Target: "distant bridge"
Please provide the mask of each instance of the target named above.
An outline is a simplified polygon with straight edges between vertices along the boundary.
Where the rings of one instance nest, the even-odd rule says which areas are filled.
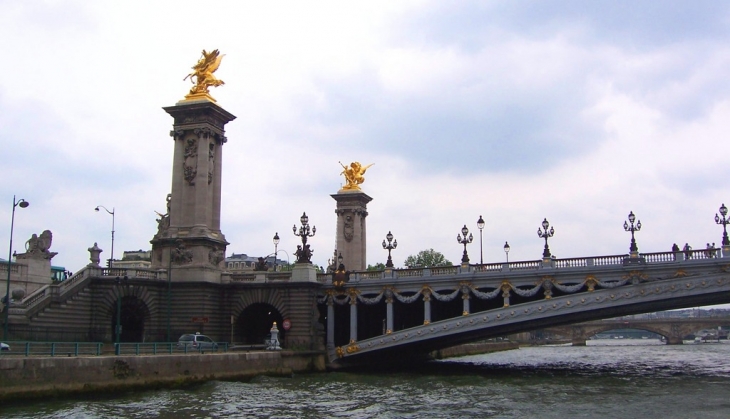
[[[344,284],[328,283],[319,302],[326,315],[327,347],[331,361],[344,364],[368,362],[372,357],[381,360],[408,359],[435,350],[471,341],[544,328],[641,313],[730,302],[730,247],[720,254],[703,251],[648,253],[634,256],[621,255],[504,263],[356,273]]]
[[[717,327],[730,325],[730,317],[697,317],[695,318],[673,318],[651,319],[612,319],[574,324],[567,326],[550,328],[546,330],[570,338],[573,346],[586,346],[586,340],[593,336],[607,331],[621,329],[637,329],[652,332],[663,336],[669,344],[682,344],[685,336],[703,329],[717,329]]]

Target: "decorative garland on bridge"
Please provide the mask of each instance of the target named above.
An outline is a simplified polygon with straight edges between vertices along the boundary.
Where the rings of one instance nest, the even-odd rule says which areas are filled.
[[[553,287],[564,293],[573,294],[587,287],[587,292],[592,292],[597,287],[608,289],[616,288],[624,285],[629,282],[635,283],[646,281],[646,276],[636,272],[631,272],[619,280],[609,281],[602,281],[589,274],[581,283],[566,285],[560,283],[551,276],[545,276],[535,283],[534,287],[527,289],[520,288],[505,280],[500,286],[490,291],[481,291],[468,282],[461,282],[457,288],[452,292],[444,294],[438,292],[425,284],[422,289],[411,295],[403,295],[393,286],[385,286],[380,293],[373,297],[367,297],[362,295],[361,291],[351,287],[345,291],[333,289],[329,291],[317,301],[323,305],[329,301],[339,305],[352,304],[353,300],[368,305],[380,304],[384,297],[388,300],[393,297],[401,303],[408,304],[415,302],[421,297],[432,297],[438,301],[445,302],[453,301],[460,294],[466,296],[470,294],[481,300],[491,300],[501,296],[508,301],[510,293],[526,298],[533,297],[543,290],[545,299],[551,299]]]

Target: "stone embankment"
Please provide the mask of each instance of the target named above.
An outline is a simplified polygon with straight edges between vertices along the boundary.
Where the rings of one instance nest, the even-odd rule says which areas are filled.
[[[20,357],[0,356],[0,403],[7,401],[73,394],[114,392],[132,390],[175,387],[213,380],[237,380],[250,378],[259,375],[289,375],[293,373],[326,371],[325,354],[318,352],[262,351],[258,352],[239,352],[167,355],[60,357]]]
[[[442,359],[456,357],[489,353],[515,349],[519,349],[519,344],[516,342],[503,341],[505,342],[481,342],[465,344],[439,350],[431,353],[432,357],[436,359]]]

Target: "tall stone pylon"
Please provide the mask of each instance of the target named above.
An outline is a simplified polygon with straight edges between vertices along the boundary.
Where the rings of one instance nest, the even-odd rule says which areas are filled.
[[[151,241],[153,250],[152,259],[153,268],[170,269],[172,282],[202,281],[207,282],[220,282],[221,263],[224,259],[227,242],[220,228],[223,144],[227,141],[224,130],[225,125],[236,117],[209,100],[180,101],[174,106],[162,108],[175,119],[170,135],[174,141],[174,150],[171,193],[168,198],[168,212],[159,219],[158,232]]]
[[[335,212],[338,217],[336,235],[337,257],[341,254],[346,271],[365,270],[367,266],[366,249],[367,237],[366,218],[368,214],[366,205],[373,199],[363,192],[360,186],[365,180],[364,175],[369,167],[374,164],[363,165],[359,162],[355,162],[345,165],[339,162],[343,169],[341,173],[345,178],[346,183],[336,194],[330,195],[338,203]]]
[[[330,196],[337,202],[335,213],[337,214],[337,235],[336,239],[337,253],[342,255],[345,268],[350,271],[363,270],[367,268],[366,246],[367,238],[366,218],[368,214],[367,209],[367,204],[373,199],[362,191],[341,191]]]
[[[223,57],[217,49],[209,52],[203,50],[201,57],[188,76],[194,84],[186,98],[174,106],[162,108],[175,119],[170,135],[174,141],[174,150],[171,191],[167,199],[167,213],[158,218],[158,231],[152,240],[152,268],[168,269],[171,282],[207,282],[220,283],[221,263],[225,257],[227,242],[220,228],[222,172],[222,147],[227,141],[224,130],[225,125],[236,117],[216,104],[207,88],[220,86],[224,83],[213,75],[218,68]]]

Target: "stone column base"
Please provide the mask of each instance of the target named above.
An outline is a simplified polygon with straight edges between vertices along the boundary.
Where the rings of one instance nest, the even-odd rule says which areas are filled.
[[[291,282],[317,282],[317,268],[313,265],[309,263],[296,263],[292,271]]]

